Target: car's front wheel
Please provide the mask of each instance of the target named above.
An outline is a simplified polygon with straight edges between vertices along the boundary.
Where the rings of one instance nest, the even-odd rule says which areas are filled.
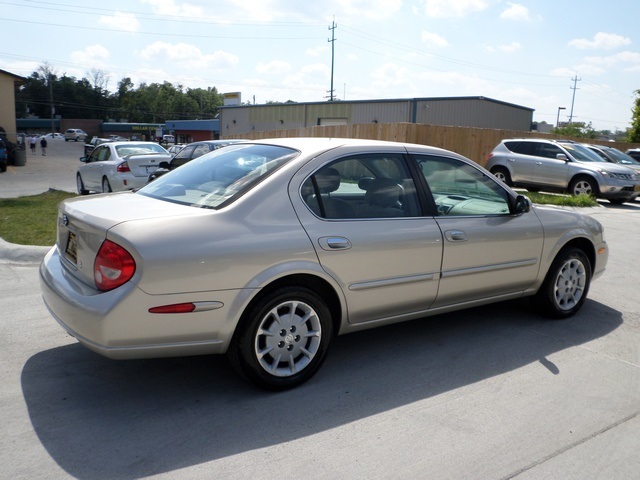
[[[598,187],[596,182],[594,179],[587,177],[579,177],[571,181],[569,188],[569,193],[575,196],[581,194],[585,194],[594,197],[598,195]]]
[[[330,311],[323,300],[312,291],[303,287],[282,287],[261,299],[244,314],[238,326],[229,348],[228,357],[236,370],[257,386],[270,390],[283,390],[298,386],[311,378],[319,369],[324,361],[333,333],[333,325]]]
[[[587,296],[590,285],[592,273],[591,264],[584,252],[576,247],[568,247],[561,250],[553,262],[545,280],[540,289],[534,297],[534,303],[544,315],[557,319],[569,317],[577,312],[582,306]]]

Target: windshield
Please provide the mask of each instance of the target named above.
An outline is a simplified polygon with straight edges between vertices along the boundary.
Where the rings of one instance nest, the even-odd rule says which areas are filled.
[[[196,207],[217,208],[241,195],[250,189],[271,173],[297,156],[299,151],[273,145],[239,144],[215,150],[196,159],[164,175],[140,189],[138,193],[155,198]]]
[[[610,154],[616,161],[618,163],[625,165],[640,166],[640,162],[639,162],[633,158],[617,149],[612,147],[605,147],[606,152]]]
[[[115,146],[115,149],[119,157],[124,157],[130,155],[164,154],[168,155],[168,153],[163,147],[158,144],[152,143],[141,143],[127,142],[127,144],[119,145]]]
[[[564,148],[571,153],[575,160],[582,162],[596,162],[607,163],[600,156],[588,148],[584,146],[579,144],[569,143],[561,143],[560,145]]]

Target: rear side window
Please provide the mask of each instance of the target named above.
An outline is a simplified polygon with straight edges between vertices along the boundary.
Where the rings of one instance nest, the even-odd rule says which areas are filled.
[[[510,141],[508,142],[504,142],[504,145],[511,151],[515,153],[526,155],[536,155],[537,142]]]
[[[366,154],[346,157],[320,169],[307,179],[302,186],[301,195],[306,204],[318,217],[328,219],[359,219],[411,217],[418,216],[420,211],[415,185],[407,167],[405,157],[399,154],[382,153],[378,154]]]

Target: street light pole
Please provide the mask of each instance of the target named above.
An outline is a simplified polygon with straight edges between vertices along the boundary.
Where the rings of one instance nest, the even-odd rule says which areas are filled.
[[[556,124],[556,128],[559,128],[559,119],[560,111],[566,109],[566,107],[558,107],[557,118]]]

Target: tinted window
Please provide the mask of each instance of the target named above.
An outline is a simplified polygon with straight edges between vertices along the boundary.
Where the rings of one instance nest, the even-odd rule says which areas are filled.
[[[453,216],[470,215],[501,215],[510,213],[508,192],[497,183],[491,175],[487,175],[482,171],[460,160],[443,157],[421,155],[416,158],[434,199],[439,215]]]
[[[307,179],[303,184],[301,193],[304,200],[312,211],[320,217],[329,219],[384,218],[410,217],[419,215],[419,210],[415,185],[409,173],[404,156],[386,153],[361,155],[344,158],[322,168]]]
[[[504,145],[511,151],[515,153],[527,155],[535,155],[536,149],[536,142],[517,141],[504,142]]]

